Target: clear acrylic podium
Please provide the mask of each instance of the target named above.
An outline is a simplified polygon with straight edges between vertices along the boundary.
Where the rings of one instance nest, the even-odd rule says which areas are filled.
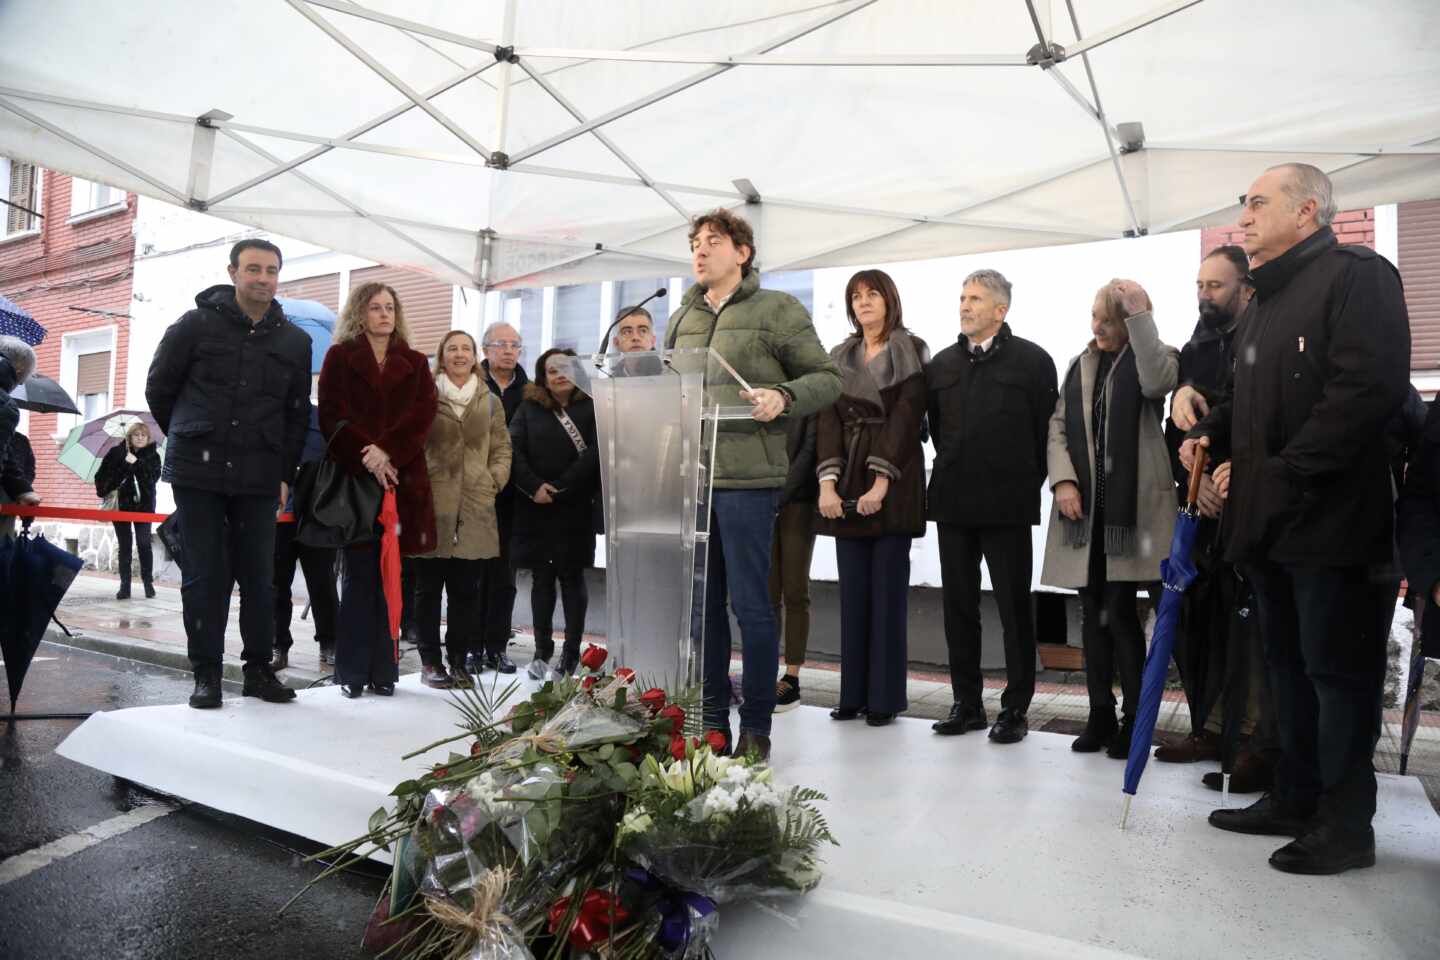
[[[627,666],[654,683],[699,684],[702,677],[702,641],[710,503],[715,438],[723,420],[749,419],[753,407],[738,394],[749,387],[720,355],[708,348],[575,357],[573,380],[594,399],[604,508],[606,555],[607,642],[612,664]]]

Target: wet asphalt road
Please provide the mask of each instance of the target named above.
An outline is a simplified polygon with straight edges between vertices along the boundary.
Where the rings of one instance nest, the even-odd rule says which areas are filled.
[[[378,873],[333,878],[313,888],[282,917],[276,913],[321,868],[300,861],[318,848],[307,841],[202,807],[187,806],[0,885],[0,956],[9,960],[175,960],[195,958],[343,958],[364,956],[358,945],[363,926],[382,884]],[[0,871],[7,859],[164,799],[53,754],[79,720],[23,720],[12,725],[0,722]],[[19,703],[20,713],[77,712],[183,702],[192,688],[187,674],[45,643],[29,673]]]

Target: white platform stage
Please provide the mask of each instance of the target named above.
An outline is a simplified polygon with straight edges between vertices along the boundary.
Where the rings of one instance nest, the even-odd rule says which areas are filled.
[[[1298,878],[1269,869],[1265,859],[1283,840],[1224,834],[1204,822],[1219,797],[1198,784],[1202,767],[1149,764],[1125,832],[1119,832],[1121,762],[1071,753],[1068,737],[1033,732],[1020,746],[995,747],[981,734],[937,739],[926,721],[902,719],[885,729],[832,722],[820,708],[801,708],[775,718],[777,777],[828,792],[827,816],[842,846],[828,851],[825,880],[816,892],[785,907],[791,919],[753,908],[724,909],[718,953],[722,958],[959,957],[1367,958],[1440,958],[1440,822],[1415,778],[1380,777],[1377,867],[1330,878]],[[332,686],[303,692],[287,707],[230,697],[219,711],[198,711],[179,705],[96,713],[57,749],[61,755],[131,781],[328,844],[357,836],[394,784],[445,758],[448,747],[408,762],[399,756],[456,728],[447,694],[421,687],[414,675],[403,679],[395,697],[347,700]]]

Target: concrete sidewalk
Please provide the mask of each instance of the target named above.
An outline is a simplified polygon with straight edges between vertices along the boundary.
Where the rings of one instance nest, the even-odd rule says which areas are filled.
[[[53,626],[47,640],[189,672],[179,587],[163,582],[156,583],[157,597],[149,600],[138,594],[125,601],[114,599],[117,583],[115,577],[87,571],[77,578],[57,614],[73,636],[68,638]],[[1041,674],[1029,713],[1030,728],[1060,733],[1080,732],[1088,712],[1088,698],[1081,675]],[[292,623],[291,667],[281,675],[287,684],[298,689],[328,682],[329,669],[320,666],[312,621],[300,618],[303,607],[297,603]],[[1408,772],[1419,776],[1440,811],[1440,713],[1424,713],[1412,747]],[[907,683],[910,716],[937,719],[946,716],[953,700],[948,676],[911,670]],[[801,671],[801,693],[806,704],[828,707],[838,703],[840,676],[838,663],[812,663]],[[1182,693],[1168,690],[1157,723],[1157,740],[1189,732],[1189,710]],[[1375,760],[1377,771],[1398,772],[1400,711],[1388,709]],[[226,636],[225,679],[238,683],[242,679],[238,596],[232,602]],[[1002,674],[985,678],[985,705],[992,719],[998,713],[1005,682]],[[533,656],[533,637],[521,632],[511,642],[509,656],[523,667]],[[402,646],[401,673],[419,672],[420,662],[413,647]],[[603,644],[603,637],[586,636]],[[731,668],[739,672],[738,659]]]

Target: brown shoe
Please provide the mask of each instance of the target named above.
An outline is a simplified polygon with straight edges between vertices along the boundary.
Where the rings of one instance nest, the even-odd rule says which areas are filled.
[[[1242,750],[1237,756],[1233,766],[1229,792],[1237,794],[1251,794],[1270,790],[1273,785],[1273,768],[1263,755]],[[1221,791],[1224,785],[1222,772],[1214,771],[1205,774],[1202,778],[1203,785],[1213,790]]]
[[[453,685],[452,679],[443,666],[422,665],[422,672],[421,681],[423,685],[436,689],[450,689]]]
[[[1168,763],[1192,763],[1204,761],[1218,761],[1220,757],[1220,736],[1205,730],[1200,733],[1188,736],[1182,740],[1169,742],[1155,750],[1154,757],[1157,761]]]

